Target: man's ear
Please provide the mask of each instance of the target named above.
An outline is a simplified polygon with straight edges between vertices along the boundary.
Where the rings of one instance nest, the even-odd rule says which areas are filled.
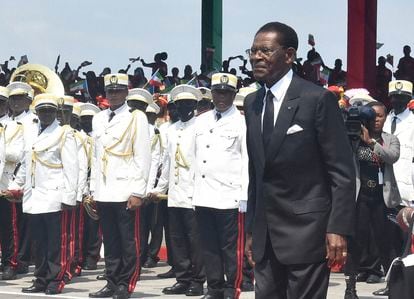
[[[291,64],[293,64],[296,58],[296,51],[293,47],[289,47],[288,49],[287,47],[286,54],[286,63]]]

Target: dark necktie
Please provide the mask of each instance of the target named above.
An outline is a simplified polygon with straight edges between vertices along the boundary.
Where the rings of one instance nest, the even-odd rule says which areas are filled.
[[[222,116],[220,112],[217,112],[216,115],[216,121],[220,120]]]
[[[396,129],[397,121],[398,117],[394,116],[392,121],[391,128],[391,134],[395,134],[394,133]]]
[[[116,112],[112,111],[109,116],[108,121],[109,122],[112,120],[115,115],[115,113]]]
[[[265,104],[265,109],[263,117],[263,129],[262,134],[264,147],[265,145],[266,147],[271,137],[274,127],[274,105],[273,100],[274,96],[270,90],[268,90],[266,95]]]

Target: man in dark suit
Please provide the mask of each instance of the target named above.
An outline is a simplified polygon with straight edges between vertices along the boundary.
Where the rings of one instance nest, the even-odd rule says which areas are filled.
[[[352,234],[355,204],[355,173],[352,161],[352,153],[335,96],[330,92],[294,75],[291,68],[296,56],[298,41],[296,32],[290,27],[282,23],[274,22],[262,26],[256,34],[251,48],[248,52],[255,78],[265,86],[246,97],[244,108],[247,127],[247,144],[249,155],[249,192],[246,225],[247,232],[246,253],[251,263],[255,264],[256,298],[287,298],[291,299],[310,298],[326,298],[329,276],[329,266],[335,263],[344,263],[347,253],[347,244],[346,237]]]

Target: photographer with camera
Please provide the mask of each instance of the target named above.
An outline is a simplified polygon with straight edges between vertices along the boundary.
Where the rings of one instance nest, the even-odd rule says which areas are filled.
[[[359,111],[365,110],[365,115],[372,115],[372,117],[363,119],[361,123],[360,138],[357,142],[354,158],[355,162],[357,185],[357,214],[355,236],[350,245],[350,251],[345,268],[346,286],[345,299],[358,299],[355,287],[361,253],[363,249],[367,247],[370,240],[370,234],[373,234],[375,243],[378,248],[382,266],[387,271],[392,260],[391,251],[388,235],[389,225],[387,218],[387,208],[392,208],[398,205],[401,200],[393,170],[393,164],[399,159],[400,145],[397,136],[383,132],[383,128],[386,118],[386,107],[380,102],[374,101],[372,100]],[[369,95],[363,95],[363,98],[370,98]],[[371,113],[366,109],[372,109]]]

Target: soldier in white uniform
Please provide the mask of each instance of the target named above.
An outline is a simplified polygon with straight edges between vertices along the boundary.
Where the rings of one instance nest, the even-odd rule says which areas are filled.
[[[91,187],[97,206],[103,233],[107,285],[97,292],[88,294],[91,298],[110,297],[117,299],[128,298],[133,291],[140,274],[139,255],[139,208],[146,191],[151,158],[148,122],[144,113],[137,110],[131,113],[125,101],[128,94],[128,76],[124,74],[109,74],[104,77],[106,93],[109,102],[110,108],[97,114],[93,119],[94,155],[92,166],[92,176]]]
[[[24,159],[15,180],[11,184],[9,189],[23,189],[23,212],[29,214],[29,220],[31,233],[36,243],[36,269],[34,273],[35,279],[32,286],[21,289],[25,293],[33,293],[44,292],[48,294],[56,294],[61,292],[65,284],[63,280],[67,265],[66,252],[68,238],[66,231],[68,218],[62,211],[75,205],[78,174],[78,166],[75,140],[72,131],[60,126],[56,120],[58,105],[58,98],[50,94],[40,94],[35,97],[35,108],[39,118],[39,124],[32,127],[31,131],[27,133],[28,138],[25,142]]]
[[[408,102],[411,100],[413,84],[411,82],[402,80],[397,80],[389,82],[389,94],[393,109],[388,115],[383,130],[385,132],[393,134],[398,137],[400,144],[400,158],[394,165],[394,172],[400,194],[402,201],[402,205],[410,207],[414,207],[414,192],[413,183],[411,179],[411,171],[414,154],[414,115],[407,107]]]
[[[246,145],[246,128],[244,118],[233,104],[237,89],[237,77],[231,74],[217,73],[212,76],[211,88],[215,109],[204,113],[198,117],[195,126],[195,146],[194,187],[193,204],[196,210],[196,217],[200,233],[201,247],[207,276],[208,292],[203,298],[208,299],[214,299],[223,298],[228,299],[239,298],[242,279],[242,274],[244,250],[244,232],[243,225],[247,202],[248,174],[248,157]]]
[[[9,280],[16,279],[18,240],[17,215],[16,204],[7,200],[4,196],[0,196],[0,237],[2,264],[3,269],[2,280]],[[5,132],[10,119],[7,114],[8,112],[8,103],[9,91],[6,87],[0,86],[0,154],[4,159],[6,154],[4,149],[5,143]],[[8,186],[9,181],[13,176],[16,163],[11,163],[2,159],[0,162],[1,175],[0,184],[0,190],[6,190]],[[9,129],[7,133],[11,133]],[[10,139],[11,135],[7,137]]]
[[[141,259],[144,268],[152,268],[156,266],[159,260],[158,255],[161,247],[163,236],[163,224],[164,220],[162,216],[163,208],[166,208],[165,202],[152,202],[150,201],[144,205],[145,213],[141,219],[142,220],[141,233]],[[156,185],[158,180],[158,174],[161,163],[162,149],[161,138],[159,129],[155,125],[157,117],[160,112],[160,107],[155,102],[151,102],[146,109],[146,113],[149,124],[151,144],[151,165],[147,189],[147,193],[151,192]],[[150,234],[151,236],[149,241]]]
[[[13,142],[16,142],[16,146],[23,138],[25,140],[30,137],[31,128],[38,125],[38,121],[37,116],[32,113],[29,109],[33,99],[34,91],[29,84],[22,82],[12,82],[7,87],[9,90],[9,108],[11,112],[11,120],[8,131],[12,133],[13,136],[15,131],[17,133],[13,138]],[[31,234],[29,232],[27,215],[22,210],[22,203],[16,203],[18,226],[18,253],[17,262],[18,260],[17,274],[23,274],[28,273],[28,267],[31,260],[33,243]],[[16,154],[20,155],[20,157],[23,157],[23,147],[16,148]],[[27,132],[30,136],[25,136]]]
[[[180,120],[169,127],[167,133],[168,143],[165,151],[161,176],[150,198],[156,198],[158,193],[164,194],[168,191],[168,213],[171,244],[173,255],[173,264],[177,282],[173,286],[162,289],[164,294],[185,294],[189,296],[199,296],[203,294],[203,284],[205,280],[202,258],[200,251],[199,233],[193,208],[192,200],[194,184],[193,176],[194,166],[194,127],[196,119],[194,113],[198,101],[201,97],[200,91],[190,85],[180,85],[171,90],[171,97],[176,105]]]
[[[80,275],[82,269],[89,270],[93,270],[97,269],[97,263],[100,257],[100,250],[102,243],[102,238],[99,232],[99,220],[97,219],[98,215],[93,213],[96,209],[94,202],[88,201],[86,196],[89,195],[89,187],[91,163],[93,148],[93,140],[90,135],[92,131],[92,123],[93,117],[101,111],[96,105],[89,103],[83,103],[80,105],[79,124],[80,131],[77,134],[79,139],[82,139],[82,151],[86,154],[87,160],[87,176],[85,185],[83,190],[78,189],[78,195],[77,199],[79,204],[77,210],[77,218],[79,222],[76,226],[77,228],[75,253],[76,267],[76,274]],[[93,210],[90,216],[84,206],[90,205]],[[73,111],[76,112],[76,102]]]

